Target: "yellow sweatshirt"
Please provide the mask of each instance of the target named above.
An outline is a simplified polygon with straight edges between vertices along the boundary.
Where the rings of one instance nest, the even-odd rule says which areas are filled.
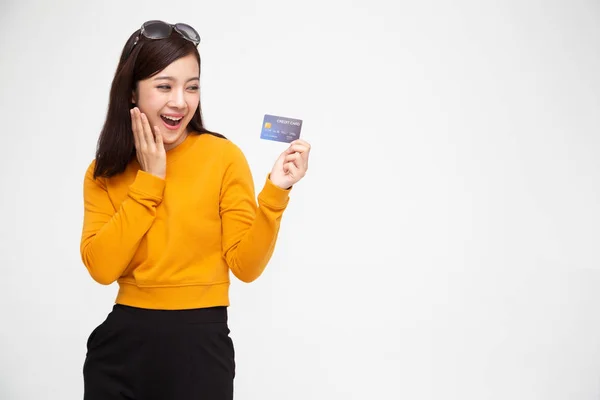
[[[84,218],[80,250],[83,262],[93,279],[105,286],[118,280],[119,288],[116,303],[152,309],[185,309],[229,305],[230,270],[240,281],[251,282],[261,275],[273,253],[283,213],[288,203],[290,191],[275,186],[268,178],[256,201],[253,179],[246,159],[241,150],[230,141],[207,134],[190,134],[179,146],[167,152],[167,172],[164,180],[141,170],[137,160],[131,162],[124,173],[110,178],[93,178],[95,160],[89,165],[84,180]]]

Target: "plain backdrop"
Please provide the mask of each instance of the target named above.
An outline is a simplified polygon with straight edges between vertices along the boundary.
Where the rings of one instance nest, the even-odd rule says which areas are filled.
[[[243,149],[252,167],[258,190],[285,144],[260,140],[260,127],[265,113],[303,119],[302,136],[313,145],[308,176],[293,189],[275,254],[263,276],[250,285],[234,280],[231,289],[230,323],[237,356],[236,399],[499,399],[582,400],[600,397],[600,137],[600,3],[594,0],[532,1],[381,1],[105,1],[99,2],[2,0],[0,12],[1,207],[0,238],[0,400],[82,399],[82,372],[87,336],[110,312],[118,287],[97,285],[89,276],[78,254],[83,212],[82,185],[105,115],[111,82],[124,42],[147,19],[193,24],[202,36],[201,100],[208,128],[225,134]]]

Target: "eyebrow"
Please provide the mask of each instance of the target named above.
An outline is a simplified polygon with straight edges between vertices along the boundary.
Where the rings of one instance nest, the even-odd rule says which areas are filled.
[[[153,79],[156,80],[166,80],[175,81],[177,80],[173,77],[169,76],[160,76]],[[199,80],[199,78],[197,77],[191,77],[193,78],[189,78],[186,82],[189,82],[195,80]]]

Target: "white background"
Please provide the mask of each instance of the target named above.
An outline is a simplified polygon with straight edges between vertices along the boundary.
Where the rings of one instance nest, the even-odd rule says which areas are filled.
[[[597,399],[600,395],[600,158],[600,4],[596,1],[276,1],[98,2],[2,0],[0,14],[1,205],[0,240],[0,400],[81,399],[86,337],[111,309],[117,286],[104,287],[92,281],[80,260],[79,245],[82,223],[82,181],[105,116],[111,80],[125,39],[148,18],[193,24],[202,36],[201,100],[208,128],[222,133],[243,148],[254,172],[258,190],[284,144],[259,140],[264,113],[303,119],[302,136],[313,145],[309,174],[293,191],[275,254],[263,277],[249,285],[235,281],[231,289],[230,323],[237,354],[236,399],[542,399]]]

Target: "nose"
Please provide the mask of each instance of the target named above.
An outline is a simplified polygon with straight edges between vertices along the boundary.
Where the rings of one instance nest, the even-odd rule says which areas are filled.
[[[182,90],[175,90],[171,91],[171,96],[169,100],[169,104],[168,105],[173,108],[182,109],[186,107],[186,104],[184,94]]]

